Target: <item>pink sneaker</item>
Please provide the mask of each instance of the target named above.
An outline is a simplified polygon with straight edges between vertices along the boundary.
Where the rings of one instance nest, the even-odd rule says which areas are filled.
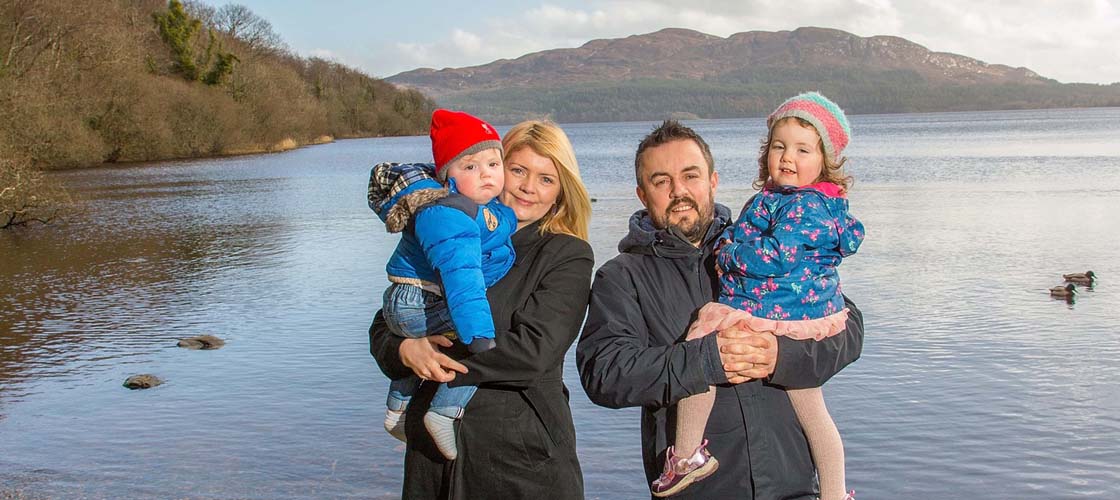
[[[682,491],[690,485],[707,477],[718,469],[718,462],[707,450],[708,441],[704,440],[696,451],[691,457],[683,458],[675,455],[674,447],[670,447],[666,453],[666,461],[664,469],[660,477],[651,484],[651,492],[656,497],[664,497],[674,495]]]

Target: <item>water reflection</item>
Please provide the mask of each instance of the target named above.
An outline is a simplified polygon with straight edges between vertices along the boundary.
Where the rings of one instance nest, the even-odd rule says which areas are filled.
[[[32,305],[12,311],[17,321],[42,334],[41,342],[58,346],[61,354],[42,361],[63,374],[74,371],[74,365],[107,368],[109,364],[80,362],[116,357],[143,356],[174,342],[177,337],[200,333],[214,294],[242,282],[236,276],[268,279],[263,269],[270,255],[281,253],[287,239],[282,225],[242,225],[238,226],[191,224],[173,225],[151,218],[157,224],[145,231],[128,232],[125,225],[108,225],[106,229],[63,228],[69,234],[66,239],[43,245],[44,250],[28,256],[25,266],[46,271],[25,281],[20,294],[14,297],[19,303]],[[40,374],[53,375],[57,371],[45,366],[36,370]],[[19,317],[24,314],[35,314],[35,318]]]

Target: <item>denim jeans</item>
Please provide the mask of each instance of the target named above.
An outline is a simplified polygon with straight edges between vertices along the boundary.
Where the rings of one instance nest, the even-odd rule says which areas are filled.
[[[446,301],[440,295],[424,290],[417,286],[393,283],[385,290],[383,298],[383,314],[389,328],[396,335],[408,338],[420,338],[431,335],[451,332],[455,330]]]
[[[390,330],[396,335],[408,338],[420,338],[431,335],[453,332],[454,328],[446,301],[440,296],[416,286],[394,283],[384,292],[383,303],[383,314]],[[474,386],[464,386],[451,388],[441,383],[431,402],[430,411],[453,418],[460,418],[464,409],[478,388]],[[389,409],[399,411],[404,409],[422,381],[414,374],[404,378],[391,381],[387,404]]]

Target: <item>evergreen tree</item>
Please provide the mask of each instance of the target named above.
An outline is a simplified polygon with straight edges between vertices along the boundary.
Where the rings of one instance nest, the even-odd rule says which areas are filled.
[[[170,47],[172,54],[174,71],[188,80],[193,81],[199,79],[199,72],[193,54],[193,40],[201,28],[201,21],[190,17],[179,0],[170,0],[167,13],[153,13],[153,17],[158,27],[161,38]]]
[[[205,51],[197,60],[194,55],[195,38],[203,26],[201,20],[192,17],[185,9],[180,0],[170,0],[167,12],[152,13],[161,37],[172,52],[173,70],[189,81],[201,81],[208,85],[216,85],[221,83],[232,73],[234,64],[240,60],[232,53],[223,51],[217,35],[213,29],[207,29],[208,40]]]
[[[240,61],[234,54],[218,51],[217,53],[216,60],[211,69],[205,76],[202,81],[208,85],[218,85],[224,81],[226,77],[232,73],[234,63]]]

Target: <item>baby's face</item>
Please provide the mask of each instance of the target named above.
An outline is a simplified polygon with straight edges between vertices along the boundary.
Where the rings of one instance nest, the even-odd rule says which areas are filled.
[[[492,147],[472,155],[463,156],[446,167],[448,178],[454,178],[458,192],[478,204],[485,204],[500,194],[504,186],[504,171],[501,150]]]

